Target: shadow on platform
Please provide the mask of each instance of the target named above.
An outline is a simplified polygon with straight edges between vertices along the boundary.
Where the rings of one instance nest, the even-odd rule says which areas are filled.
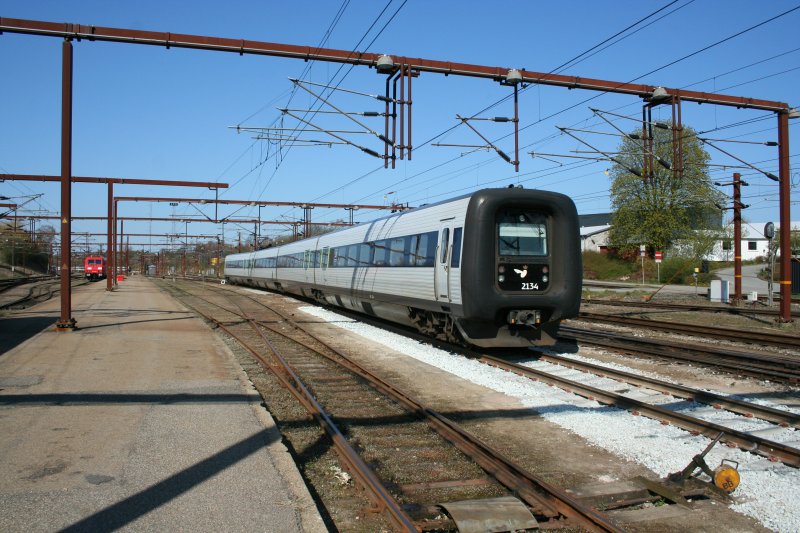
[[[138,518],[158,508],[267,446],[278,438],[279,433],[263,430],[157,483],[142,491],[91,515],[63,529],[62,532],[113,531],[133,522]]]
[[[60,316],[56,313],[52,314],[54,315],[30,317],[0,318],[0,356],[20,344],[39,333],[50,326],[54,326]]]

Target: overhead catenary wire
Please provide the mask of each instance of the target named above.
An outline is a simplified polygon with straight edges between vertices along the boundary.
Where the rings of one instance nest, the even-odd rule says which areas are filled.
[[[370,26],[356,44],[351,54],[355,54],[358,47],[364,41],[394,0],[389,0]],[[381,29],[377,33],[366,47],[369,48],[385,30],[406,4],[408,0],[404,0],[400,6],[395,11]],[[280,167],[278,164],[258,196],[259,200],[268,188]],[[340,85],[356,65],[351,65],[348,69],[337,83],[336,88]],[[330,80],[335,80],[345,65],[341,63]]]
[[[752,25],[746,28],[724,38],[714,42],[680,58],[671,61],[657,68],[630,80],[625,83],[632,83],[644,77],[674,65],[742,35],[800,9],[800,4],[794,8],[785,11],[768,19]],[[575,104],[566,107],[549,115],[520,128],[520,132],[544,121],[559,115],[595,99],[607,93],[602,91],[601,93],[583,100]],[[492,142],[496,143],[508,137],[513,134],[507,134]],[[433,137],[419,146],[423,146],[442,134]],[[520,148],[530,148],[534,143],[533,142]],[[478,113],[479,114],[490,108],[490,106]],[[446,133],[454,128],[450,128],[443,133]]]
[[[361,197],[361,199],[369,198],[377,194],[380,194],[380,191],[392,188],[399,184],[407,181],[410,179],[421,176],[432,170],[436,169],[460,159],[463,156],[457,156],[445,162],[438,164],[431,168],[416,174],[412,177],[406,178],[380,189],[381,190]],[[436,139],[448,133],[459,126],[455,125],[431,137],[417,147],[421,148],[432,142]],[[511,97],[511,95],[509,95],[500,99],[472,115],[475,116],[480,115]],[[660,12],[666,7],[672,6],[675,2],[670,2],[670,3],[646,16],[622,31],[623,32],[630,28],[635,26],[640,22],[649,18]],[[573,60],[570,60],[551,70],[550,73],[554,73]],[[323,198],[329,193],[325,193],[317,198]],[[603,43],[601,43],[589,49],[590,51]],[[579,57],[587,52],[583,52],[575,57]],[[682,8],[692,2],[690,2],[680,7]],[[562,110],[562,112],[572,108],[572,107]],[[537,123],[546,119],[542,119],[536,122]],[[501,138],[502,139],[508,137],[508,135]],[[528,147],[532,146],[532,144],[525,146]]]
[[[404,179],[382,188],[380,190],[386,190],[390,188],[395,188],[400,183],[408,181],[412,179],[418,178],[425,174],[429,171],[444,166],[453,162],[459,159],[459,157],[455,157],[445,162],[425,171],[418,173],[413,176]],[[424,143],[425,144],[429,143],[429,142],[442,134],[433,137]],[[342,187],[338,187],[335,191],[342,190]],[[326,193],[320,196],[321,198],[330,193]],[[368,195],[361,198],[366,198],[372,195]],[[358,177],[357,179],[352,181],[358,181]],[[377,193],[372,193],[373,195]]]

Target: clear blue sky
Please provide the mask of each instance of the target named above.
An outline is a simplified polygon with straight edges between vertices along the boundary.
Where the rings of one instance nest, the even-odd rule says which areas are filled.
[[[530,87],[520,96],[520,173],[491,152],[421,145],[426,141],[480,145],[480,139],[463,125],[436,139],[457,123],[455,114],[472,115],[511,91],[492,81],[424,73],[414,81],[413,161],[398,161],[397,170],[378,170],[382,162],[348,146],[282,149],[227,128],[232,125],[269,126],[280,118],[276,107],[309,108],[314,98],[301,92],[291,97],[290,77],[301,76],[318,83],[339,82],[341,87],[371,93],[382,93],[384,78],[371,69],[284,59],[159,47],[82,41],[74,43],[74,175],[228,182],[232,186],[220,197],[245,200],[383,204],[395,201],[417,205],[458,195],[482,187],[521,183],[526,187],[559,191],[572,196],[582,214],[609,210],[607,163],[572,162],[561,167],[527,154],[532,150],[564,154],[584,147],[558,132],[555,125],[613,132],[589,112],[589,106],[635,116],[641,114],[641,100],[631,97],[549,87]],[[475,0],[435,2],[393,0],[381,18],[377,17],[388,1],[191,1],[83,2],[3,0],[0,16],[258,40],[316,46],[321,42],[341,6],[346,8],[327,39],[326,47],[548,72],[671,2],[667,1],[484,2]],[[60,39],[6,33],[0,37],[0,103],[0,173],[59,174],[60,170]],[[626,82],[799,5],[797,1],[680,0],[626,33],[628,37],[560,73]],[[637,81],[643,83],[775,100],[800,106],[800,42],[797,38],[798,10]],[[698,131],[716,130],[709,137],[761,141],[778,140],[774,117],[734,127],[725,126],[766,116],[764,112],[684,103],[683,121]],[[777,220],[778,185],[746,169],[747,221]],[[59,188],[42,183],[0,182],[0,195],[12,197],[45,193],[28,208],[58,214]],[[212,215],[213,207],[146,203],[121,205],[120,216]],[[73,215],[104,216],[106,188],[94,185],[73,186]],[[777,148],[728,143],[724,147],[762,169],[777,173]],[[213,198],[212,190],[119,186],[114,191],[119,196],[172,196]],[[474,124],[508,154],[514,151],[510,125],[480,122]],[[347,111],[380,110],[374,101],[338,93],[331,100]],[[798,119],[790,127],[794,190],[793,219],[797,219],[798,153]],[[125,232],[184,232],[183,223],[130,223]],[[298,219],[303,210],[272,207],[261,209],[262,219]],[[313,121],[327,128],[350,129],[354,126],[332,115],[318,115]],[[257,208],[220,207],[220,216],[257,217]],[[315,221],[347,219],[347,212],[318,209],[312,214]],[[619,140],[610,136],[583,137],[611,151]],[[377,139],[355,134],[349,139],[382,152]],[[189,233],[219,234],[214,224],[191,224]],[[101,223],[75,222],[74,231],[105,231]],[[507,101],[484,116],[510,116],[514,111]],[[226,224],[227,241],[253,229]],[[714,163],[737,164],[725,156],[710,150]],[[355,220],[368,221],[379,213],[360,210]],[[381,119],[363,118],[373,130],[382,130]],[[275,226],[261,232],[276,236],[289,230]],[[732,170],[714,172],[716,179],[729,179]],[[636,122],[620,121],[619,126],[632,131]],[[657,112],[658,118],[669,118],[665,107]]]

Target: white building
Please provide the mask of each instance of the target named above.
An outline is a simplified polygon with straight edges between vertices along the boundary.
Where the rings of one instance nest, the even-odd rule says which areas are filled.
[[[581,250],[585,252],[588,251],[603,252],[607,251],[609,235],[610,225],[602,225],[598,226],[580,227]]]
[[[764,229],[766,223],[742,223],[742,261],[753,260],[759,258],[767,258],[769,242],[763,233]],[[734,261],[733,228],[733,224],[726,227],[726,233],[732,237],[720,240],[715,246],[712,252],[706,256],[706,259],[714,261]],[[800,230],[800,222],[792,222],[790,226],[794,232]],[[779,232],[779,227],[776,223],[775,230],[776,237]]]

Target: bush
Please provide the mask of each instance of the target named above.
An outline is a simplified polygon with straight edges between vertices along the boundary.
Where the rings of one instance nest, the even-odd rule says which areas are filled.
[[[694,268],[699,267],[696,260],[691,258],[673,257],[663,261],[661,265],[661,282],[668,284],[694,284],[694,279],[693,275]],[[707,276],[707,274],[699,274],[702,276]]]
[[[587,251],[582,253],[584,275],[584,279],[610,280],[619,280],[623,278],[629,278],[637,269],[636,265],[631,263],[603,253],[590,251]]]

